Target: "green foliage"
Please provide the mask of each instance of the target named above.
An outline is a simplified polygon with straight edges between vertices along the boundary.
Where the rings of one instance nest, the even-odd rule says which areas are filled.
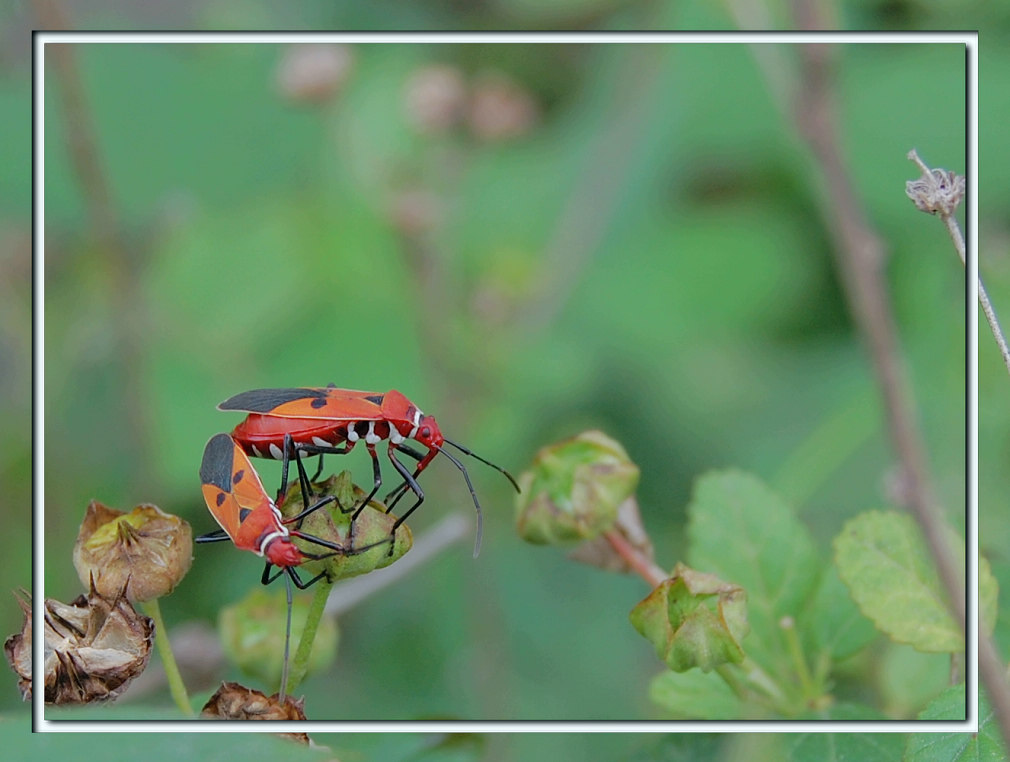
[[[810,535],[790,507],[754,476],[736,471],[710,473],[698,479],[688,511],[688,563],[694,568],[715,574],[744,588],[748,597],[748,619],[751,631],[744,644],[747,654],[773,674],[789,674],[792,670],[792,658],[780,625],[783,616],[799,616],[816,587],[824,566]]]
[[[842,581],[844,577],[882,630],[897,621],[902,632],[930,632],[938,608],[921,605],[902,608],[887,597],[937,596],[939,587],[924,549],[910,550],[918,533],[909,516],[868,512],[850,521],[835,542],[839,567],[816,549],[816,544],[789,506],[753,476],[735,470],[702,475],[689,508],[689,557],[694,564],[732,580],[745,592],[751,633],[739,641],[743,650],[722,657],[718,677],[664,673],[653,679],[649,696],[673,716],[703,719],[760,715],[769,711],[779,716],[832,719],[871,719],[884,716],[879,709],[842,699],[832,693],[835,674],[844,663],[861,653],[877,636],[872,624],[859,610]],[[711,641],[692,638],[683,612],[708,612],[711,627],[735,621],[721,605],[717,617],[695,603],[684,609],[677,581],[686,568],[679,564],[672,577],[663,582],[632,613],[632,622],[652,643],[674,673],[698,666],[707,671],[716,663]],[[865,743],[877,759],[888,753],[886,742],[869,737],[847,739],[838,747],[843,758]],[[811,738],[800,746],[804,760],[826,752],[825,739]],[[893,581],[895,570],[914,566],[918,573]],[[946,649],[957,651],[958,641]],[[932,588],[925,585],[933,574]]]
[[[355,46],[353,73],[337,99],[322,105],[293,104],[277,92],[278,45],[144,45],[79,47],[78,57],[117,220],[131,246],[125,263],[104,258],[88,222],[89,189],[74,175],[57,81],[46,92],[45,544],[47,593],[68,599],[80,592],[69,555],[80,512],[92,496],[121,506],[149,500],[188,519],[197,533],[214,528],[198,493],[199,452],[209,436],[238,422],[213,405],[244,388],[326,383],[368,389],[398,388],[439,419],[448,435],[516,471],[545,443],[587,428],[603,428],[624,444],[641,471],[640,505],[663,563],[678,558],[748,590],[751,627],[743,650],[791,699],[803,696],[793,648],[809,664],[812,693],[860,701],[882,680],[868,647],[872,634],[823,552],[843,522],[879,499],[891,460],[871,373],[842,298],[810,164],[771,96],[751,50],[742,46],[390,45]],[[658,664],[627,623],[626,610],[644,595],[639,581],[571,567],[514,539],[507,486],[470,469],[488,521],[482,558],[449,552],[356,609],[346,621],[336,667],[302,685],[312,718],[395,719],[441,716],[541,719],[634,719],[650,712],[644,689]],[[890,251],[888,269],[898,301],[898,321],[940,495],[957,515],[964,493],[964,278],[937,231],[901,195],[908,146],[955,169],[964,153],[963,110],[929,105],[963,103],[964,51],[957,46],[839,46],[846,158]],[[464,123],[435,136],[413,130],[403,95],[411,76],[430,63],[457,66],[469,88],[487,70],[506,71],[538,101],[539,121],[527,136],[485,144]],[[292,12],[331,27],[464,26],[479,22],[462,5],[381,3],[213,7],[193,17],[205,24],[288,26]],[[551,10],[523,0],[481,8],[480,24],[551,17],[581,28],[628,28],[666,18],[671,28],[720,28],[733,23],[716,4],[654,6],[571,1]],[[207,621],[258,584],[262,560],[224,545],[198,548],[190,577],[162,606],[170,626],[192,618]],[[6,291],[29,271],[7,268],[0,353],[16,384],[0,409],[14,432],[27,431],[29,352],[28,295]],[[417,537],[446,512],[473,512],[458,472],[438,459],[424,476],[427,501],[409,522]],[[1003,368],[982,349],[981,454],[1001,452],[1009,417]],[[778,496],[742,477],[683,531],[689,484],[721,463],[768,477]],[[719,693],[692,686],[696,710],[716,716],[768,716],[768,695],[738,697],[712,672]],[[29,505],[31,444],[24,433],[0,442],[9,505]],[[0,537],[8,590],[28,581],[28,509],[11,512],[11,531]],[[1,209],[28,209],[27,159],[4,145]],[[413,190],[432,201],[435,223],[415,236],[392,211]],[[980,471],[984,501],[1007,493],[1010,477],[996,461]],[[75,6],[74,18],[83,28],[135,25],[131,12],[96,18]],[[702,673],[657,676],[670,710],[690,710],[673,687]],[[1006,162],[992,156],[982,181],[1002,205]],[[554,749],[580,760],[607,742],[557,739]],[[1005,521],[981,517],[988,548],[1008,547]],[[27,77],[1,82],[3,104],[28,103]],[[326,470],[351,469],[360,484],[370,480],[368,457],[360,452]],[[898,9],[926,28],[941,10],[920,5]],[[864,2],[857,13],[868,29],[889,10]],[[992,296],[1005,301],[1010,280],[994,265]],[[746,512],[726,505],[737,487],[755,499]],[[724,750],[720,742],[669,740],[672,747]],[[208,741],[256,759],[230,735]],[[798,647],[778,625],[783,615],[794,617]],[[147,699],[138,716],[161,716],[160,699]],[[0,614],[16,630],[19,610],[10,600]],[[270,491],[276,464],[255,462]],[[3,707],[21,706],[14,689],[0,694]],[[984,118],[1002,125],[1005,103]]]
[[[981,762],[1001,762],[1007,759],[1008,753],[992,709],[983,691],[979,693],[979,730],[977,734],[954,733],[918,733],[908,736],[904,759],[908,762],[930,762],[937,760],[956,762],[967,762],[972,759]],[[962,683],[948,689],[929,704],[919,715],[919,720],[953,720],[964,719],[966,702],[966,686]]]
[[[867,512],[848,522],[835,542],[838,567],[862,611],[896,641],[910,644],[922,651],[953,652],[964,650],[963,637],[947,606],[940,581],[920,530],[911,516],[894,512]]]

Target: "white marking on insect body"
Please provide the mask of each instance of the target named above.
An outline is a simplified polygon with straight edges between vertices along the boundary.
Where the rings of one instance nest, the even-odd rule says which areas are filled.
[[[256,446],[251,444],[250,448],[254,456],[260,458],[264,457],[257,447]]]
[[[421,411],[415,407],[415,412],[413,418],[413,427],[410,433],[407,437],[413,439],[418,431],[420,422],[422,415]]]
[[[389,425],[389,436],[390,440],[393,445],[397,445],[403,442],[404,438],[396,426],[391,423]]]
[[[373,445],[381,441],[381,438],[374,433],[375,422],[371,420],[368,424],[368,429],[365,438],[366,443]]]
[[[283,459],[283,453],[281,449],[274,443],[269,443],[269,451],[271,455],[274,459],[281,460]]]
[[[351,442],[355,442],[359,440],[359,436],[355,430],[355,423],[349,423],[347,429],[347,433],[346,437],[347,441]]]
[[[277,539],[288,537],[286,529],[282,531],[274,532],[265,535],[260,543],[258,549],[254,552],[258,555],[261,556],[265,555],[265,551],[270,543]]]
[[[314,444],[320,447],[331,447],[330,443],[323,439],[319,437],[313,436],[312,440]]]

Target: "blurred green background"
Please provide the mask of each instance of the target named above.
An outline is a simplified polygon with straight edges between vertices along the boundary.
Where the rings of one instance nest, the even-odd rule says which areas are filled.
[[[824,549],[849,516],[887,504],[892,457],[868,360],[846,311],[821,210],[817,175],[788,115],[778,108],[755,52],[796,65],[795,48],[733,45],[379,44],[312,50],[270,44],[95,44],[72,49],[124,250],[111,253],[97,238],[88,204],[95,194],[74,169],[68,139],[83,129],[68,113],[51,59],[45,88],[45,398],[45,507],[46,593],[66,601],[82,591],[70,560],[76,529],[90,498],[124,509],[150,501],[187,519],[197,534],[215,528],[200,496],[197,472],[205,440],[240,420],[214,406],[235,392],[269,386],[322,385],[401,391],[438,419],[447,435],[518,474],[542,445],[594,426],[621,440],[642,470],[640,504],[663,567],[682,557],[683,509],[697,474],[726,465],[752,470],[795,504]],[[302,685],[312,719],[659,719],[647,696],[648,679],[663,668],[626,614],[648,591],[641,582],[573,564],[555,550],[526,545],[515,536],[510,485],[476,462],[471,470],[486,516],[483,552],[471,559],[471,537],[343,616],[336,664]],[[964,275],[939,223],[914,210],[903,184],[918,174],[904,155],[913,146],[930,165],[965,171],[965,54],[962,46],[874,44],[836,48],[843,145],[856,188],[889,250],[887,273],[936,486],[952,522],[962,529],[966,487]],[[27,157],[12,141],[4,145],[3,207],[4,368],[2,404],[18,431],[27,430]],[[1007,589],[1010,533],[999,497],[1007,493],[1008,379],[980,320],[980,492],[983,549]],[[198,547],[191,573],[161,606],[170,626],[214,618],[259,582],[260,560],[221,544]],[[2,465],[13,531],[0,535],[0,590],[29,585],[30,451],[21,436],[3,442]],[[997,308],[1010,302],[1007,161],[989,156],[982,178],[983,272]],[[893,672],[875,700],[899,715],[909,711],[905,680],[929,697],[944,680],[943,658],[909,654],[881,643],[839,688],[860,691],[866,674]],[[474,520],[469,496],[456,470],[436,460],[423,482],[429,499],[409,523],[417,536],[452,511]],[[668,26],[726,27],[730,19],[692,5],[678,11],[571,2],[592,28],[634,26],[635,14],[671,17]],[[240,22],[236,5],[219,2],[202,23],[265,26],[290,18],[262,3]],[[24,60],[8,57],[0,99],[25,104]],[[317,3],[302,3],[304,16],[330,27],[353,25]],[[352,468],[360,484],[371,478],[367,455],[356,453],[328,467]],[[441,21],[450,12],[422,4],[386,12]],[[1006,92],[983,108],[983,128],[1008,116]],[[499,15],[539,23],[528,2],[502,4]],[[21,614],[11,598],[0,609],[5,634],[18,629]],[[125,23],[108,10],[86,20],[101,28]],[[27,137],[27,125],[4,110],[12,135]],[[880,7],[859,2],[852,12],[877,19]],[[367,26],[386,11],[375,7],[352,23]],[[262,461],[264,483],[275,484],[279,468]],[[20,705],[12,680],[0,710]],[[144,700],[167,707],[165,691]],[[996,634],[1009,645],[1005,615]]]

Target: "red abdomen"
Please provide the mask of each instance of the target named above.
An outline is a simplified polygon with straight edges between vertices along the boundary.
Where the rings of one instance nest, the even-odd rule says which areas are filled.
[[[364,424],[351,421],[339,421],[316,418],[287,418],[253,413],[235,427],[231,435],[242,447],[246,453],[258,457],[281,459],[285,435],[290,435],[296,445],[338,446],[346,442],[348,425],[354,425],[360,436],[364,436]],[[373,426],[374,434],[383,440],[389,436],[389,424],[383,421],[370,422]]]

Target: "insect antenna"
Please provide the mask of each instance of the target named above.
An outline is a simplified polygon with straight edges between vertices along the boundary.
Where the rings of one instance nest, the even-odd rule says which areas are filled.
[[[504,474],[513,485],[517,492],[521,492],[519,485],[513,476],[505,469],[487,460],[465,447],[445,438],[444,441],[464,453],[472,457]],[[445,450],[438,448],[444,454],[448,455]],[[453,460],[462,468],[462,466],[454,458]],[[464,474],[466,473],[464,468]]]

